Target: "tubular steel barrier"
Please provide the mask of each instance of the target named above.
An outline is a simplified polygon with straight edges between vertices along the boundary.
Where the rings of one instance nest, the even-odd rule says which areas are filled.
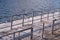
[[[5,18],[9,18],[10,20],[11,25],[11,29],[14,29],[12,28],[13,24],[12,26],[14,19],[13,21],[15,15],[16,16],[20,16],[18,17],[22,16],[22,23],[21,23],[23,27],[24,25],[24,19],[26,18],[24,18],[27,14],[26,13],[24,14],[20,14],[9,16],[0,17],[0,19]],[[35,11],[34,10],[32,13],[32,25],[34,20],[34,16],[35,12],[34,14]],[[40,13],[41,18],[40,21],[42,21],[43,17],[42,19],[43,16],[42,15],[42,11],[37,11],[36,12],[40,12],[41,14]],[[47,18],[49,19],[49,12]],[[54,18],[54,12],[53,14],[53,20]],[[31,13],[27,13],[29,14]],[[6,26],[5,28],[7,28]]]
[[[27,13],[23,14],[18,14],[10,16],[5,16],[0,18],[0,19],[5,18],[9,18],[10,20],[10,24],[12,25],[9,26],[12,31],[13,27],[13,23],[14,19],[13,21],[14,17],[15,16],[20,16],[18,17],[22,16],[22,23],[21,23],[18,25],[22,24],[22,28],[24,26],[24,22],[25,16],[29,15],[28,14],[31,14],[29,13],[27,14]],[[41,17],[43,17],[42,13],[44,12],[41,11],[33,11],[32,14],[32,22],[31,20],[33,26],[34,19],[34,15],[35,13],[33,12],[40,12],[41,13],[40,16],[41,16],[40,20],[42,23],[42,19],[45,19]],[[0,28],[0,29],[9,28],[7,27],[3,27],[5,28]],[[49,12],[47,17],[49,20],[49,16],[48,18],[49,14]],[[53,14],[53,20],[54,18],[54,12]]]
[[[23,27],[24,25],[24,20],[25,18],[24,17],[29,14],[31,13],[25,14],[27,13],[23,14],[18,14],[10,16],[8,16],[0,17],[0,19],[7,18],[11,19],[10,20],[9,22],[11,23],[11,30],[13,29],[12,25],[13,27],[13,23],[14,19],[13,21],[15,15],[16,16],[20,16],[18,17],[22,16],[22,23],[21,23]],[[33,11],[32,14],[32,21],[31,21],[33,25],[34,17],[34,12],[36,11]],[[41,16],[41,21],[42,19],[42,15]],[[39,12],[41,11],[37,11],[35,12]],[[40,13],[42,14],[42,12]],[[6,26],[5,28],[7,28]],[[3,27],[2,29],[4,29]]]
[[[10,33],[6,35],[1,36],[0,39],[2,38],[2,39],[6,36],[13,35],[13,38],[10,40],[22,40],[20,39],[25,38],[24,35],[22,37],[20,33],[21,32],[31,29],[31,35],[29,32],[26,36],[26,37],[31,36],[30,39],[31,40],[33,40],[33,27],[32,29],[33,26],[31,28],[23,29],[23,30],[12,33]],[[11,21],[11,31],[13,28],[13,23],[14,19],[13,21],[14,16],[21,16],[22,15],[22,28],[24,26],[24,22],[25,16],[29,15],[28,14],[18,14],[20,15],[15,15],[11,16],[7,17],[8,16],[2,18],[10,18],[11,17],[10,23]],[[52,30],[52,35],[54,31],[55,21],[57,21],[57,20],[56,18],[54,21],[53,19]],[[44,25],[46,23],[43,23],[42,35],[42,39],[44,39],[44,36],[43,38],[44,35],[44,30],[45,32],[44,28],[45,30]],[[34,19],[34,11],[32,14],[32,25],[33,25]],[[42,21],[43,17],[42,19],[43,16],[41,11],[41,19],[40,19],[42,23],[43,19]],[[15,37],[17,32],[18,34],[19,32],[18,37]],[[49,13],[47,17],[48,17],[49,20]],[[53,13],[53,17],[54,19],[54,15]],[[39,10],[39,12],[40,12],[40,11]],[[6,40],[7,40],[7,39],[6,38]]]
[[[54,34],[54,26],[59,25],[60,23],[56,24],[55,22],[58,20],[60,20],[60,18],[58,19],[53,20],[52,29],[52,34]]]
[[[13,25],[13,23],[14,19],[13,21],[14,16],[21,16],[22,15],[22,23],[21,23],[23,27],[24,25],[24,16],[28,14],[20,14],[18,15],[9,16],[1,17],[4,18],[12,18],[10,19],[11,25],[11,31],[13,29],[12,27]],[[6,26],[5,28],[7,28]],[[0,18],[0,19],[1,19],[1,18]]]
[[[42,40],[44,39],[44,31],[45,27],[43,26],[46,24],[43,23],[42,34]]]
[[[16,32],[10,33],[9,33],[5,35],[0,36],[0,40],[21,40],[25,38],[30,36],[30,40],[33,40],[33,28],[31,27],[29,28],[27,28]],[[22,35],[20,33],[28,30],[31,30],[31,33],[26,33]],[[5,37],[9,37],[10,34],[11,38],[10,36],[11,39]],[[16,38],[16,34],[18,33],[18,36]],[[29,40],[29,38],[27,39]],[[13,37],[12,38],[12,36],[13,36]]]

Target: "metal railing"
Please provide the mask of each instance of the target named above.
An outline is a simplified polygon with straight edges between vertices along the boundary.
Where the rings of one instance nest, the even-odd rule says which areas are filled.
[[[22,23],[21,23],[18,25],[22,24],[22,28],[24,25],[24,23],[25,19],[24,21],[25,17],[26,16],[31,13],[26,14],[25,12],[25,14],[21,14],[10,16],[1,17],[0,19],[3,18],[9,18],[10,20],[11,25],[9,26],[11,26],[10,29],[13,29],[13,26],[14,16],[18,16],[21,17],[22,15]],[[31,20],[33,26],[34,19],[34,16],[35,12],[40,12],[40,18],[41,16],[40,20],[41,22],[43,18],[44,19],[43,17],[42,19],[43,15],[42,13],[44,12],[38,11],[33,11],[32,14],[32,22]],[[48,14],[47,19],[49,19],[49,11]],[[54,12],[53,14],[53,20],[54,18]],[[5,28],[7,28],[6,26]],[[3,27],[2,29],[4,29]]]
[[[0,36],[0,38],[1,40],[21,40],[25,38],[30,36],[30,40],[33,40],[33,28],[32,27],[28,28],[18,31],[12,33],[8,33],[9,34],[3,35],[3,36]],[[22,35],[20,33],[28,30],[31,30],[31,33],[26,33]],[[6,37],[9,37],[9,35],[11,35],[11,37],[10,38],[12,38],[12,39],[6,38]],[[16,37],[16,35],[18,33],[18,36]],[[29,38],[28,39],[29,40]],[[13,37],[12,37],[13,36]]]
[[[29,34],[31,37],[30,39],[33,40],[33,28],[32,27],[27,29],[23,29],[23,30],[17,32],[14,32],[14,33],[10,33],[1,37],[0,38],[4,37],[4,36],[8,36],[8,35],[13,34],[13,40],[16,40],[15,33],[19,33],[20,36],[20,32],[23,32],[23,31],[31,29],[31,34]],[[27,14],[19,14],[19,15],[10,16],[11,17],[11,30],[13,26],[12,24],[13,24],[13,18],[14,16],[20,16],[20,15],[23,15],[22,19],[23,17],[22,26],[24,26],[24,15],[27,15]],[[53,20],[53,25],[52,25],[52,35],[54,31],[54,24],[55,24],[56,19],[55,20]],[[44,23],[43,23],[43,29],[42,29],[42,39],[43,39],[44,30],[45,28],[44,28]],[[32,13],[33,16],[32,16],[32,25],[33,25],[33,21],[34,21],[34,13]],[[21,38],[24,38],[24,37],[21,37],[21,36],[17,37],[18,38],[18,40],[21,40]],[[54,15],[53,15],[54,16]],[[42,18],[42,17],[41,17]],[[41,19],[42,20],[42,19]]]
[[[59,20],[60,20],[60,18],[58,19],[53,20],[52,29],[52,34],[54,34],[54,30],[55,26],[60,24],[60,22],[56,24],[55,22]],[[59,30],[59,29],[58,28],[58,30]]]
[[[19,16],[19,17],[22,16],[22,23],[21,22],[22,26],[24,26],[24,20],[26,15],[26,16],[31,13],[29,13],[27,14],[25,13],[25,14],[18,14],[18,15],[13,15],[13,16],[4,16],[4,17],[0,17],[0,19],[9,18],[10,21],[9,21],[11,23],[11,29],[13,29],[12,27],[13,27],[13,21],[14,21],[14,18],[15,16]],[[34,13],[35,11],[34,12],[32,12],[32,21],[31,21],[33,25],[33,21],[34,21]],[[39,13],[40,11],[38,11]],[[6,26],[5,28],[7,28]],[[36,11],[37,12],[37,11]],[[41,13],[42,14],[42,13]],[[42,18],[42,17],[41,17]],[[42,20],[42,19],[41,19]],[[3,29],[3,28],[2,29]]]
[[[19,14],[19,15],[7,16],[0,18],[0,19],[5,18],[10,18],[11,28],[12,30],[13,28],[12,29],[13,24],[13,20],[14,22],[13,18],[14,20],[14,16],[20,16],[18,17],[22,16],[22,23],[19,24],[22,24],[23,27],[24,23],[24,17],[28,14]],[[5,28],[7,28],[6,26]]]

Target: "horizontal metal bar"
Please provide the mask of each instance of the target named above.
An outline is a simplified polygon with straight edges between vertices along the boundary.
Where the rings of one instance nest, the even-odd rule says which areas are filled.
[[[11,33],[9,33],[6,35],[0,36],[1,37],[7,36],[13,34],[18,33],[16,32],[21,32],[32,29],[32,27],[25,29],[15,32]]]

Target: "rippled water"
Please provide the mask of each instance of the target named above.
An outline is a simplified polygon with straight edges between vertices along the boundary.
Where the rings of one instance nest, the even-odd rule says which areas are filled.
[[[0,16],[9,16],[17,14],[21,14],[25,12],[22,10],[26,10],[26,12],[32,11],[30,10],[32,9],[37,10],[45,9],[46,12],[50,7],[50,10],[52,10],[56,9],[60,7],[60,0],[0,0]],[[1,22],[3,20],[1,19],[0,19]],[[36,12],[35,14],[37,14]],[[40,8],[41,8],[42,9],[40,9]]]

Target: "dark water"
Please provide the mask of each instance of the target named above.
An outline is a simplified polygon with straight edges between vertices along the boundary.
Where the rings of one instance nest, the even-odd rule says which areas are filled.
[[[60,0],[0,0],[0,17],[3,16],[10,16],[18,14],[23,14],[24,13],[23,9],[24,10],[26,11],[24,12],[32,13],[31,12],[31,9],[38,10],[43,10],[43,12],[45,12],[49,10],[50,11],[60,8]],[[6,18],[2,19],[0,19],[0,22],[5,21],[10,19],[8,18],[9,19]],[[37,15],[37,13],[34,14]],[[31,14],[31,15],[32,15],[33,14]]]

